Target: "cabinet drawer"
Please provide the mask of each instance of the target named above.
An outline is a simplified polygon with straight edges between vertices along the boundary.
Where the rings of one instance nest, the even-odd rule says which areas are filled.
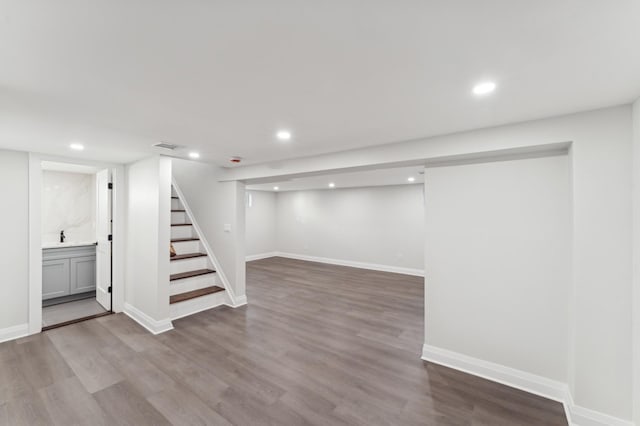
[[[42,272],[42,280],[43,284],[42,295],[42,300],[68,295],[70,291],[70,263],[69,259],[60,259],[56,260],[47,260],[43,261]]]
[[[54,260],[66,258],[81,257],[95,255],[96,251],[96,245],[91,245],[89,246],[67,247],[53,248],[43,249],[43,260]]]
[[[83,292],[95,291],[96,285],[96,257],[94,256],[77,257],[69,259],[70,261],[70,294],[85,293]]]

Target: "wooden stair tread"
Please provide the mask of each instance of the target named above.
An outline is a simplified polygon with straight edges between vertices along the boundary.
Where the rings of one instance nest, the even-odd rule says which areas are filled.
[[[170,296],[170,304],[178,303],[199,297],[207,295],[217,293],[226,289],[220,287],[214,286],[204,288]]]
[[[186,212],[186,210],[182,209],[172,209],[171,212]]]
[[[204,275],[215,273],[217,271],[210,269],[201,269],[197,270],[180,273],[174,274],[170,276],[170,281],[172,281],[189,278]]]
[[[189,223],[186,223],[182,224],[171,224],[171,226],[191,226],[193,225]]]
[[[179,197],[177,196],[173,196],[170,198],[175,199],[179,199]]]
[[[181,238],[171,239],[171,241],[172,243],[177,242],[197,241],[199,241],[199,238],[195,237],[191,238]]]
[[[204,253],[187,253],[185,254],[177,255],[170,258],[171,261],[178,260],[188,259],[192,258],[203,257],[208,256]]]

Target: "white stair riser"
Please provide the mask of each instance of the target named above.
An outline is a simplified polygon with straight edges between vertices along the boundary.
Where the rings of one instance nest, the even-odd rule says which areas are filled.
[[[225,304],[227,300],[226,291],[222,291],[216,293],[188,300],[183,302],[172,304],[170,306],[170,318],[175,319],[190,315],[198,312],[216,307]]]
[[[195,231],[192,226],[172,226],[171,229],[171,239],[184,238],[191,238],[195,237]]]
[[[172,242],[173,246],[177,254],[185,254],[192,253],[201,252],[201,247],[199,241],[187,241],[185,242]]]
[[[189,278],[183,279],[170,282],[170,295],[181,294],[190,291],[201,289],[207,287],[213,286],[217,284],[217,277],[215,273]]]
[[[178,199],[172,199],[171,202],[171,209],[174,210],[182,210],[184,209],[182,204],[180,200]]]
[[[206,256],[205,256],[180,260],[172,260],[170,263],[170,273],[173,274],[204,269],[212,269],[210,265]]]
[[[172,212],[171,215],[171,223],[174,224],[190,223],[186,214],[187,213],[181,212]]]

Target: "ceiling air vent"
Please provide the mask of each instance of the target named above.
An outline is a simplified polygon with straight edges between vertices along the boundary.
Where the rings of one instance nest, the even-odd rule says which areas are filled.
[[[159,143],[152,146],[156,147],[171,150],[175,150],[178,146],[173,144],[165,143]]]

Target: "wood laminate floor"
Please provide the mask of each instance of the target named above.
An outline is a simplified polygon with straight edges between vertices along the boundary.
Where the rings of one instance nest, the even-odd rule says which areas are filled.
[[[434,364],[423,362],[419,358],[423,334],[423,286],[420,278],[277,258],[249,262],[247,269],[249,306],[234,309],[223,307],[174,321],[175,330],[154,337],[122,313],[103,317],[0,345],[0,425],[54,424],[59,425],[229,425],[299,425],[553,425],[567,424],[560,404]]]
[[[42,326],[49,326],[80,318],[86,317],[107,312],[97,301],[95,297],[43,307],[42,312]]]

